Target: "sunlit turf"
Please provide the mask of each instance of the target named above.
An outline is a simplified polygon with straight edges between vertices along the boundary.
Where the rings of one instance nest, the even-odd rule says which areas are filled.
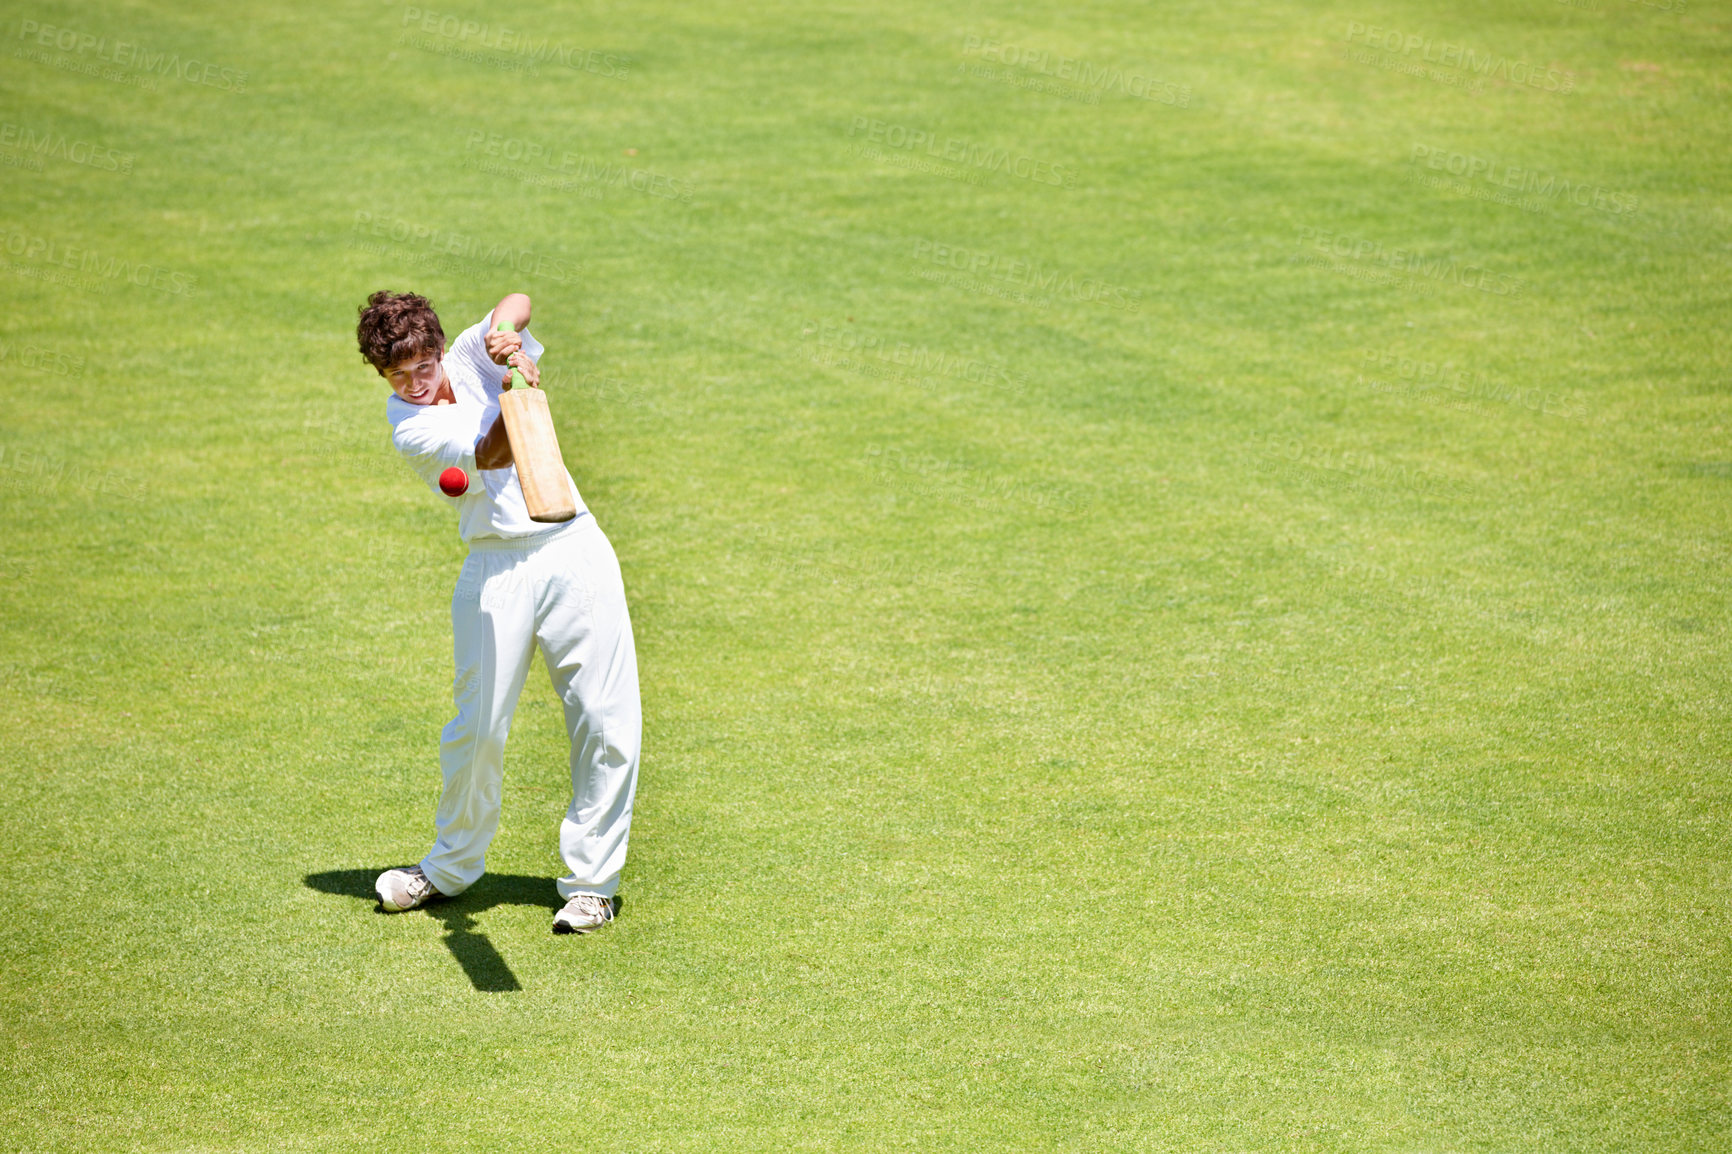
[[[0,859],[13,903],[0,980],[0,1145],[18,1150],[669,1150],[1674,1151],[1724,1149],[1728,1134],[1728,355],[1729,156],[1723,5],[1531,4],[608,6],[53,4],[10,9],[0,39],[0,299]],[[381,385],[354,352],[354,308],[380,286],[428,292],[454,334],[508,290],[529,291],[566,458],[624,564],[644,679],[647,749],[620,920],[587,939],[549,934],[567,772],[559,712],[538,666],[517,715],[492,873],[459,901],[394,918],[373,911],[369,879],[427,847],[451,680],[448,599],[462,553],[453,518],[390,454]],[[1400,70],[1451,45],[1506,61],[1480,88],[1459,64]]]

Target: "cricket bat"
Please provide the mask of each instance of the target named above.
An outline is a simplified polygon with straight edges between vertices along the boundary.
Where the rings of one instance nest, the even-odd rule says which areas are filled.
[[[500,394],[500,405],[518,476],[530,519],[539,523],[559,523],[573,520],[576,511],[544,390],[530,386],[520,370],[513,366],[511,370],[512,387]],[[501,322],[495,331],[512,331],[509,323]]]

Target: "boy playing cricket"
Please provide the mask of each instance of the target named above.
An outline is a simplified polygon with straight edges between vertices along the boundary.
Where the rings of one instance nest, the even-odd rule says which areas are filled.
[[[527,332],[532,301],[512,293],[446,348],[444,332],[429,300],[417,295],[374,292],[359,312],[357,335],[362,354],[392,388],[386,406],[396,450],[458,516],[458,530],[469,549],[452,597],[456,716],[442,729],[440,755],[444,784],[435,819],[436,841],[419,864],[382,873],[375,885],[382,908],[395,913],[463,892],[484,873],[486,850],[499,824],[504,744],[534,650],[539,647],[561,703],[571,743],[572,802],[560,826],[559,847],[567,872],[556,885],[566,903],[553,919],[555,933],[585,933],[611,920],[626,854],[641,740],[641,714],[634,644],[620,570],[612,546],[584,505],[567,471],[577,518],[552,527],[530,521],[500,410],[500,394],[510,386],[509,364],[536,387],[542,346]],[[447,473],[460,468],[468,484]]]

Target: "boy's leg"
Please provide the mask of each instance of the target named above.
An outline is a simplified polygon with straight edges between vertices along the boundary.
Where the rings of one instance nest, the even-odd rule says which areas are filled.
[[[549,592],[537,630],[553,685],[563,704],[571,747],[572,801],[560,829],[560,851],[569,872],[556,883],[562,899],[588,893],[611,899],[617,892],[627,851],[640,752],[642,720],[634,641],[617,558],[605,534],[592,522],[581,532],[558,543],[548,570]]]
[[[441,757],[444,785],[436,816],[437,839],[433,848],[420,864],[426,876],[440,892],[452,897],[471,886],[484,872],[486,850],[497,830],[500,812],[504,749],[513,712],[526,677],[534,642],[535,596],[525,573],[525,558],[512,552],[472,552],[464,564],[452,601],[455,670],[454,693],[457,714],[442,732]]]

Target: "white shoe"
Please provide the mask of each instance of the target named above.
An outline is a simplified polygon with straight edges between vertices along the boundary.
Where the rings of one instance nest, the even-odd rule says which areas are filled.
[[[614,916],[614,903],[611,899],[592,894],[582,894],[572,897],[555,916],[552,929],[555,934],[586,933],[612,920]]]
[[[405,868],[388,870],[381,874],[376,882],[375,888],[383,909],[388,912],[401,912],[416,908],[435,898],[445,896],[432,885],[418,865]]]

